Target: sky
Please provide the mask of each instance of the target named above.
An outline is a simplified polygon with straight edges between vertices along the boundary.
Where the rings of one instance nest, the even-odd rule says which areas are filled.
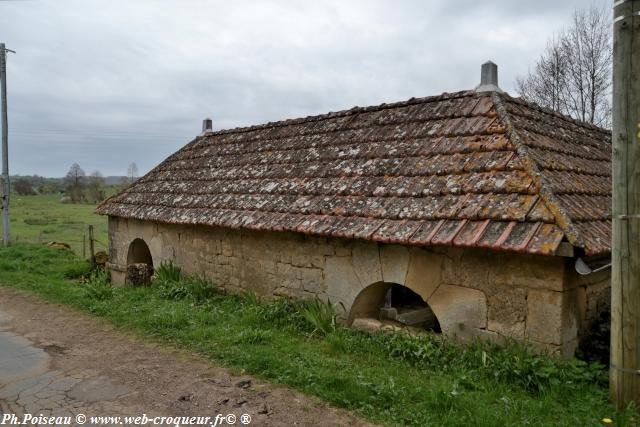
[[[17,53],[8,56],[10,174],[63,177],[72,163],[79,163],[87,174],[97,170],[104,175],[126,175],[128,165],[134,161],[142,175],[199,134],[204,117],[211,117],[216,130],[305,116],[474,88],[480,82],[480,64],[490,59],[499,65],[500,87],[514,96],[515,79],[534,65],[551,35],[569,24],[574,10],[590,5],[584,0],[539,0],[535,2],[510,0],[315,0],[231,1],[199,0],[0,0],[0,41]],[[610,0],[594,0],[597,6],[610,7]]]

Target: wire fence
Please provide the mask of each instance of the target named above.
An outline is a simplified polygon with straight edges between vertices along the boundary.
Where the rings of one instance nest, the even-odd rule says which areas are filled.
[[[96,238],[94,234],[93,226],[89,225],[85,231],[74,238],[69,238],[69,233],[61,234],[63,233],[44,233],[40,231],[37,236],[25,234],[13,234],[12,241],[16,243],[47,244],[54,243],[65,244],[79,256],[85,259],[92,259],[97,252],[103,251],[108,253],[108,244],[105,240]]]

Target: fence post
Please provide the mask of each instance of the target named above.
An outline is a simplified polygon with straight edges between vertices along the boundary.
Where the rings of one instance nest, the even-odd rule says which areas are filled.
[[[86,234],[83,234],[82,245],[82,258],[85,259],[86,259]]]
[[[89,225],[89,240],[90,256],[90,260],[92,264],[96,264],[95,263],[94,240],[93,225]]]

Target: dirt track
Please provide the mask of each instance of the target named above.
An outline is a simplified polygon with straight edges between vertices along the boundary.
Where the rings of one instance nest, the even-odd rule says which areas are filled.
[[[250,414],[252,425],[350,425],[368,425],[346,411],[328,407],[316,399],[282,387],[277,387],[246,375],[238,376],[195,355],[144,342],[134,336],[118,331],[103,321],[65,307],[47,303],[34,296],[0,286],[0,360],[0,387],[0,412],[16,414],[20,420],[24,414],[66,415],[75,419],[75,415],[100,416],[211,416],[232,414],[237,417],[235,425],[241,425],[241,414]]]

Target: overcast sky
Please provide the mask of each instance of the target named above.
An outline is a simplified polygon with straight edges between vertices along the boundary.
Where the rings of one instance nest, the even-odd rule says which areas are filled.
[[[210,115],[217,130],[352,108],[474,88],[479,83],[480,64],[490,58],[499,65],[500,87],[514,95],[514,80],[536,62],[549,36],[568,24],[575,9],[589,6],[584,0],[407,1],[341,0],[292,1],[94,0],[0,1],[0,41],[16,52],[8,57],[8,81],[11,173],[63,176],[74,161],[88,173],[98,169],[105,175],[124,175],[131,161],[144,173],[200,133],[202,119]],[[596,0],[598,6],[609,7],[610,0]]]

